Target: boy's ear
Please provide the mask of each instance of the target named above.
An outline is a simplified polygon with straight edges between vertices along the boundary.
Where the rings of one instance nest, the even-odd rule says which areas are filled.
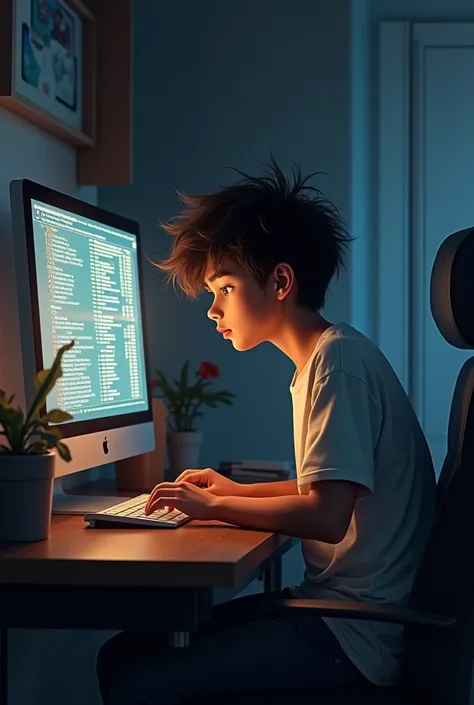
[[[275,269],[273,273],[273,278],[274,286],[276,293],[282,293],[287,294],[293,283],[294,275],[292,268],[286,263],[280,263]]]
[[[277,292],[283,290],[285,286],[285,282],[283,281],[282,277],[277,277],[275,281],[275,289]]]

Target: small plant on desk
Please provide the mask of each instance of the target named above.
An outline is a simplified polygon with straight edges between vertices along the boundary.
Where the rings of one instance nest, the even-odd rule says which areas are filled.
[[[31,454],[45,454],[55,448],[63,460],[69,462],[71,458],[68,446],[61,441],[62,435],[59,428],[49,425],[62,423],[73,418],[70,414],[59,409],[54,409],[43,415],[39,415],[45,404],[47,395],[51,392],[63,374],[61,364],[63,355],[74,346],[75,340],[58,350],[51,368],[38,372],[34,380],[34,385],[36,392],[29,409],[26,413],[22,408],[13,404],[15,395],[8,396],[4,390],[0,389],[0,424],[2,428],[0,435],[5,438],[6,443],[0,443],[0,454],[12,454],[16,455]]]
[[[164,400],[168,408],[170,431],[168,435],[168,452],[170,464],[170,479],[175,479],[183,470],[197,466],[202,439],[202,435],[195,427],[195,420],[202,415],[201,406],[216,408],[221,404],[231,406],[235,395],[227,391],[211,391],[213,381],[219,377],[219,368],[216,364],[206,361],[202,362],[195,374],[196,380],[190,380],[189,369],[189,362],[185,361],[179,377],[171,383],[163,372],[157,371],[157,377],[151,381],[154,394]]]
[[[216,408],[219,404],[232,405],[235,395],[230,392],[209,390],[214,380],[219,377],[219,368],[215,363],[203,361],[195,374],[196,381],[189,381],[189,362],[185,361],[179,378],[171,384],[163,372],[158,371],[156,378],[152,379],[151,383],[154,394],[165,401],[169,411],[171,429],[175,432],[196,432],[195,421],[197,417],[202,416],[201,406]]]
[[[0,541],[30,541],[48,538],[51,518],[55,458],[54,449],[63,461],[71,462],[70,450],[62,440],[62,434],[58,425],[73,418],[70,414],[57,408],[42,414],[47,397],[63,374],[61,363],[64,354],[74,346],[74,340],[58,349],[51,368],[38,372],[34,380],[35,395],[27,411],[14,404],[15,395],[9,395],[0,388]]]

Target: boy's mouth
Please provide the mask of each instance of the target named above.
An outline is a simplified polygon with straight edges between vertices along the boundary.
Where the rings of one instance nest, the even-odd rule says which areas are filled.
[[[231,329],[221,328],[217,328],[217,332],[218,332],[222,334],[224,338],[228,337],[228,335],[232,333]]]

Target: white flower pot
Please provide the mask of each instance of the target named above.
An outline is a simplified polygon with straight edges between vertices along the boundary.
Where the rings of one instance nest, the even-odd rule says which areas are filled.
[[[49,537],[51,522],[54,474],[55,454],[51,452],[43,455],[26,455],[0,454],[0,541],[19,542],[26,542],[43,540]]]
[[[202,432],[170,432],[167,439],[169,467],[169,480],[174,481],[184,470],[198,467],[200,452],[202,441]]]

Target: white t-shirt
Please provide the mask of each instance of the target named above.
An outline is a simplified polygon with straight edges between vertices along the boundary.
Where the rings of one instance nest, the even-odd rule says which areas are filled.
[[[362,486],[348,531],[343,541],[336,545],[312,540],[302,540],[302,546],[306,567],[304,580],[300,586],[291,588],[296,596],[325,599],[353,600],[381,604],[403,605],[407,601],[418,565],[433,523],[435,508],[435,478],[430,451],[409,399],[387,359],[374,343],[347,323],[330,326],[322,335],[313,353],[299,374],[294,376],[290,389],[293,401],[294,439],[299,493],[309,493],[311,483],[327,479],[353,481]],[[351,660],[370,681],[379,685],[390,685],[398,681],[403,642],[403,627],[385,623],[327,618],[326,622]]]

